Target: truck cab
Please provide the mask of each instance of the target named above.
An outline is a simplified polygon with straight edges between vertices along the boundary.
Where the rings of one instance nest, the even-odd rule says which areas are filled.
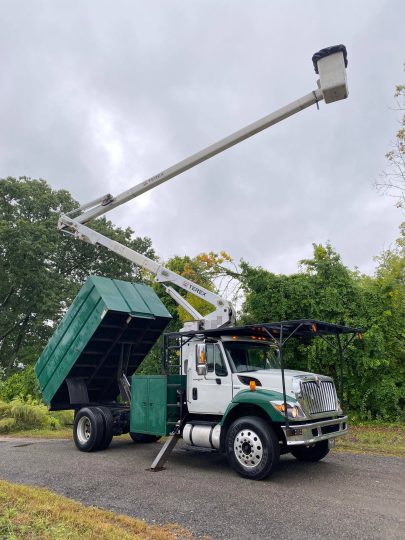
[[[187,399],[188,409],[191,414],[200,414],[223,415],[228,407],[230,401],[241,392],[251,389],[251,383],[255,388],[282,393],[283,391],[279,350],[275,344],[261,337],[253,336],[229,336],[225,335],[216,339],[196,340],[187,344],[186,358],[183,369],[183,374],[187,376]],[[306,384],[314,380],[322,391],[322,399],[307,412],[314,417],[322,416],[331,411],[339,411],[337,395],[332,378],[299,370],[284,370],[286,391],[289,397],[295,400],[295,395],[300,396],[302,387],[307,388]],[[308,408],[308,404],[302,403],[301,407]]]
[[[333,379],[329,376],[283,368],[283,343],[280,339],[280,330],[284,327],[285,336],[307,337],[309,331],[314,338],[318,331],[331,332],[336,330],[335,325],[312,321],[289,321],[270,325],[258,325],[220,329],[203,332],[168,334],[166,341],[177,340],[178,348],[166,345],[166,370],[173,372],[173,366],[181,373],[183,393],[182,398],[183,421],[181,431],[184,440],[187,444],[215,449],[226,453],[231,464],[240,475],[255,479],[264,478],[273,470],[278,461],[280,454],[290,452],[298,459],[316,461],[325,457],[337,438],[347,433],[347,417],[343,414]],[[175,350],[175,364],[170,360]],[[258,446],[259,450],[253,455]]]

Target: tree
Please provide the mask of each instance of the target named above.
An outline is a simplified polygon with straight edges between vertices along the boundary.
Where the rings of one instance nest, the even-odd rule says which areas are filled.
[[[374,400],[373,405],[380,410],[387,411],[387,403],[395,402],[394,413],[400,411],[404,417],[405,405],[405,222],[400,227],[401,235],[392,249],[384,251],[377,259],[378,263],[375,280],[369,280],[369,287],[377,301],[375,305],[375,315],[379,316],[374,318],[374,327],[378,327],[384,344],[384,369],[378,376],[378,391],[370,398]]]
[[[62,234],[57,229],[58,214],[68,212],[79,206],[66,190],[54,191],[45,181],[22,177],[18,179],[9,177],[0,180],[0,374],[10,375],[19,366],[34,363],[67,307],[72,301],[88,275],[99,274],[120,279],[136,280],[141,277],[140,271],[129,262],[102,248],[89,245]],[[154,252],[149,238],[134,237],[131,228],[121,229],[114,226],[103,217],[90,224],[94,229],[153,258]]]
[[[377,187],[382,191],[397,199],[397,206],[405,210],[405,112],[400,121],[400,127],[396,134],[396,138],[391,150],[385,154],[388,161],[388,168],[381,174],[380,179],[377,183]],[[405,111],[405,84],[397,85],[394,96],[397,100],[397,110],[401,111]]]
[[[291,319],[313,318],[366,329],[362,342],[355,340],[347,351],[345,369],[345,398],[351,409],[363,417],[381,417],[391,421],[404,416],[405,404],[405,269],[405,227],[395,249],[382,253],[375,277],[365,276],[349,270],[342,262],[340,257],[331,246],[314,245],[313,259],[301,261],[301,271],[293,275],[276,275],[262,268],[254,268],[243,262],[241,279],[246,297],[242,322],[249,323]],[[301,345],[291,340],[286,350],[286,363],[289,367],[329,374],[337,379],[337,364],[336,353],[321,340],[315,340],[309,345]]]
[[[280,320],[310,318],[322,319],[341,324],[352,324],[352,316],[348,306],[356,302],[358,292],[352,278],[352,274],[342,263],[340,257],[329,244],[325,246],[314,244],[314,258],[300,261],[302,272],[288,276],[282,275],[276,275],[261,268],[253,268],[246,263],[242,263],[242,284],[247,294],[244,306],[244,322]],[[357,313],[360,307],[356,306]]]

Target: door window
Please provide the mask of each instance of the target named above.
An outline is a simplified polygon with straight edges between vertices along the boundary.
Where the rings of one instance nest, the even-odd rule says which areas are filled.
[[[209,373],[213,373],[214,371],[214,345],[212,344],[206,344],[206,362],[207,372]]]
[[[226,364],[224,358],[220,349],[218,345],[215,345],[214,348],[215,373],[215,374],[220,377],[227,376],[228,373]]]
[[[227,376],[228,372],[224,357],[219,346],[208,342],[205,346],[205,350],[206,362],[207,373],[211,373],[217,376],[222,377]]]

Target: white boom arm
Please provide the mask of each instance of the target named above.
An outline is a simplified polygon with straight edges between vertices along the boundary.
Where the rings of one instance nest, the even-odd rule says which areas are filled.
[[[198,321],[197,325],[189,326],[189,329],[210,329],[219,327],[234,322],[235,316],[231,304],[220,296],[205,288],[200,286],[168,269],[159,263],[109,238],[65,215],[61,215],[59,222],[59,227],[64,231],[72,234],[77,238],[94,245],[100,245],[130,261],[131,262],[155,275],[156,282],[165,283],[169,282],[193,294],[206,301],[215,307],[215,311],[204,317],[194,308],[179,293],[169,286],[165,286],[166,292],[192,316],[194,320]]]
[[[61,215],[58,226],[61,230],[90,243],[101,245],[154,274],[158,282],[170,282],[212,304],[216,308],[214,312],[206,316],[202,316],[178,293],[170,287],[165,287],[168,294],[187,310],[198,323],[196,329],[205,328],[216,328],[235,322],[234,312],[230,303],[216,294],[180,276],[154,261],[106,237],[84,225],[89,220],[94,219],[165,182],[187,170],[300,111],[323,100],[327,103],[347,98],[348,94],[346,78],[347,55],[343,44],[318,51],[312,58],[316,72],[320,76],[317,89],[299,99],[222,139],[172,166],[145,180],[134,187],[114,197],[108,194],[84,205],[68,215]],[[73,218],[71,214],[78,214]]]

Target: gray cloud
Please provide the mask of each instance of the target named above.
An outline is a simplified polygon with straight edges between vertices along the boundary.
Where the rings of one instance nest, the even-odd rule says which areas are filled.
[[[138,234],[151,236],[157,252],[163,256],[225,249],[233,255],[278,272],[295,272],[298,260],[311,255],[311,242],[331,241],[348,265],[372,273],[374,256],[394,241],[401,216],[391,199],[378,196],[372,183],[384,166],[384,154],[394,136],[398,115],[390,110],[394,85],[403,80],[405,7],[402,1],[342,1],[337,4],[313,2],[226,1],[68,2],[3,0],[0,6],[0,40],[2,81],[0,88],[0,175],[27,175],[46,178],[54,188],[67,188],[81,203],[107,192],[119,193],[233,131],[314,89],[317,81],[311,63],[311,54],[323,46],[343,42],[349,50],[349,100],[309,109],[188,172],[108,215],[116,224],[133,227]]]

